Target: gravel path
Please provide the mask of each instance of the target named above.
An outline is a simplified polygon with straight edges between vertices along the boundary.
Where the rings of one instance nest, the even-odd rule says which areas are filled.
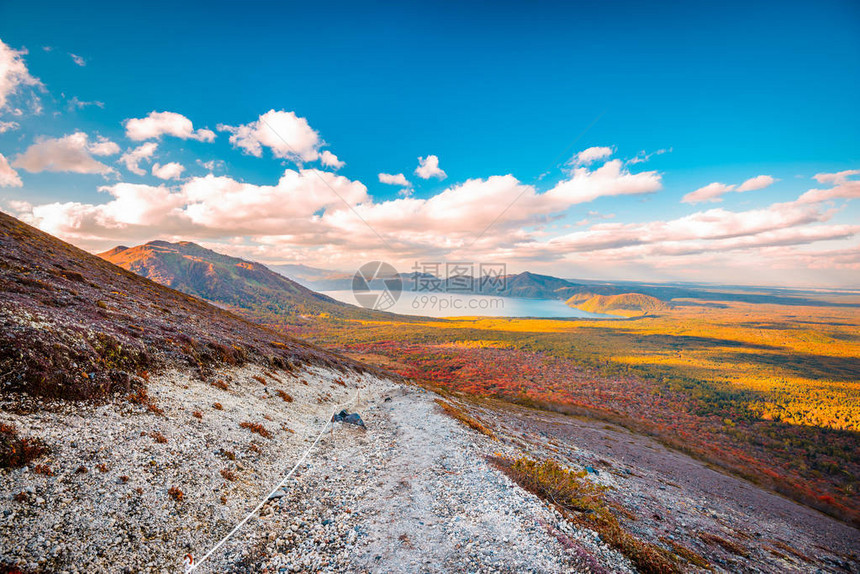
[[[369,430],[338,425],[333,435],[328,437],[287,494],[264,509],[263,528],[255,534],[254,552],[233,563],[251,565],[250,571],[277,572],[299,571],[366,572],[558,572],[585,571],[598,564],[613,572],[631,572],[627,560],[601,543],[593,533],[570,526],[538,499],[518,488],[483,459],[502,446],[466,429],[439,412],[430,395],[419,389],[391,389],[386,402],[382,394],[372,398],[360,408]]]

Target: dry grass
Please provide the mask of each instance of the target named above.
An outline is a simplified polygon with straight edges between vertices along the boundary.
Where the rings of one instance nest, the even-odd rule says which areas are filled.
[[[240,427],[247,429],[265,438],[272,438],[273,434],[269,431],[262,425],[258,423],[253,423],[245,421],[245,422],[240,423]]]
[[[748,552],[738,544],[714,534],[706,532],[698,532],[698,537],[705,542],[712,545],[716,545],[721,547],[727,551],[742,557],[748,557]]]
[[[234,471],[233,471],[229,469],[222,469],[220,472],[221,476],[226,480],[231,481],[235,481],[237,478],[237,476]]]
[[[48,476],[54,476],[54,472],[48,465],[38,464],[33,467],[33,472],[37,474]]]
[[[152,432],[148,434],[159,444],[164,444],[168,442],[168,440],[166,436],[159,432]]]
[[[470,415],[463,409],[440,399],[435,399],[435,401],[447,415],[462,423],[476,431],[489,437],[494,440],[497,440],[495,433],[474,417]]]
[[[809,563],[813,563],[814,559],[793,548],[787,544],[783,542],[778,540],[774,540],[773,545],[803,561]]]
[[[637,569],[645,574],[673,574],[681,571],[673,556],[658,546],[639,540],[625,530],[611,510],[604,497],[603,488],[583,479],[586,475],[585,471],[575,472],[568,470],[552,460],[538,461],[522,457],[516,460],[494,456],[490,461],[523,488],[552,503],[568,520],[594,530],[611,546],[615,548],[633,562]]]
[[[221,403],[217,402],[216,402],[212,405],[215,410],[223,410],[223,406]]]
[[[184,499],[184,493],[180,489],[174,486],[169,489],[168,492],[169,496],[178,502]]]
[[[691,564],[704,569],[711,569],[710,563],[701,555],[677,542],[665,537],[660,537],[660,541],[670,547],[676,555],[682,558]]]
[[[0,423],[0,468],[14,468],[24,466],[33,460],[49,452],[49,448],[40,440],[36,438],[19,438],[16,427],[12,424]]]
[[[146,407],[151,412],[158,415],[164,415],[164,410],[157,406],[154,400],[148,394],[146,388],[140,388],[135,393],[128,395],[128,400],[133,403]]]
[[[275,391],[276,394],[281,397],[284,401],[290,403],[294,401],[293,397],[284,391],[280,389],[279,389]]]

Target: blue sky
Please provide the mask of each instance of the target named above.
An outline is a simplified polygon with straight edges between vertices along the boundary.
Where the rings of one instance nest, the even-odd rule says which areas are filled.
[[[22,184],[0,187],[0,207],[86,248],[97,250],[121,241],[184,237],[240,255],[273,262],[292,261],[343,268],[366,256],[400,261],[450,258],[505,259],[513,269],[532,268],[565,276],[850,285],[858,268],[856,173],[818,181],[812,176],[860,170],[860,118],[856,102],[860,87],[860,9],[856,2],[667,2],[656,6],[630,2],[290,4],[286,3],[88,4],[85,10],[69,4],[7,1],[0,5],[0,38],[43,86],[23,86],[10,95],[0,120],[17,124],[0,135],[0,149]],[[125,183],[168,187],[177,194],[203,177],[211,171],[199,164],[218,159],[213,175],[256,186],[272,186],[297,164],[264,144],[258,158],[217,126],[248,126],[270,110],[292,112],[320,136],[313,153],[328,150],[346,164],[336,171],[355,205],[376,206],[360,212],[374,233],[349,209],[323,200],[307,209],[280,214],[281,233],[212,217],[186,226],[157,217],[132,219],[70,209],[67,204],[101,206],[124,192],[97,189]],[[76,133],[116,143],[119,153],[92,156],[113,172],[49,171],[19,158],[35,143]],[[587,202],[559,193],[551,205],[514,206],[482,243],[470,240],[491,218],[469,210],[501,212],[523,184],[539,195],[579,176],[583,183],[605,161],[621,161],[620,179]],[[148,139],[130,140],[124,123],[155,111],[179,114],[217,135],[212,142],[161,134]],[[701,203],[682,202],[683,196],[715,182],[737,186],[761,174],[773,177],[772,185],[741,193],[730,191]],[[157,142],[159,150],[143,163],[144,175],[132,173],[117,158],[146,141]],[[587,148],[611,148],[576,177],[566,162]],[[641,181],[635,193],[612,191],[626,173],[656,172],[659,183]],[[833,198],[784,209],[810,189],[840,188]],[[419,157],[436,156],[446,178],[415,175]],[[163,181],[150,173],[153,163],[183,165],[180,177]],[[655,236],[648,244],[606,245],[603,235]],[[666,231],[709,224],[723,217],[721,232],[684,234]],[[380,174],[403,174],[411,188],[380,183]],[[177,199],[137,188],[135,202]],[[399,215],[424,229],[424,238],[392,221]],[[771,227],[743,226],[748,219],[771,221],[775,210],[782,219]],[[311,192],[299,185],[283,192],[282,203]],[[303,167],[335,172],[315,159],[301,162]],[[473,200],[445,203],[446,197],[469,192]],[[214,192],[199,202],[205,212],[219,198]],[[832,266],[808,271],[812,261],[832,261]],[[267,192],[245,187],[234,199]],[[787,230],[815,239],[799,243]],[[438,220],[453,209],[460,211],[446,223]],[[592,255],[596,240],[607,257]],[[33,208],[53,204],[67,206],[46,211]],[[403,202],[436,199],[426,206]],[[351,213],[361,226],[342,221]],[[761,258],[775,261],[762,272]],[[389,245],[372,245],[381,234]],[[517,182],[488,179],[511,175]],[[691,273],[690,260],[704,264]]]

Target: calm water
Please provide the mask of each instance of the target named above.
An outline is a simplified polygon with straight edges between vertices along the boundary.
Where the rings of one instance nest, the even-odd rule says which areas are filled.
[[[435,294],[417,293],[405,290],[394,305],[388,308],[380,307],[380,310],[406,315],[414,315],[434,317],[472,316],[521,317],[562,318],[593,318],[616,319],[615,316],[590,313],[569,307],[561,300],[508,298],[479,295],[441,293]],[[355,305],[359,305],[351,290],[337,290],[335,291],[320,292],[339,301]],[[371,294],[378,295],[382,292],[375,291]]]

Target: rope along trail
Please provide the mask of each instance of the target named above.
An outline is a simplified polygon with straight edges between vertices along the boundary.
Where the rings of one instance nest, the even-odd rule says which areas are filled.
[[[211,556],[252,518],[256,515],[259,511],[279,489],[281,489],[288,480],[305,460],[318,443],[331,421],[332,417],[341,410],[353,404],[359,396],[360,390],[356,388],[356,392],[351,400],[336,407],[323,424],[315,440],[302,455],[286,476],[273,488],[269,494],[262,498],[255,508],[252,510],[225,536],[206,553],[199,561],[195,562],[191,554],[187,554],[185,558],[185,574],[191,573],[207,560]]]

